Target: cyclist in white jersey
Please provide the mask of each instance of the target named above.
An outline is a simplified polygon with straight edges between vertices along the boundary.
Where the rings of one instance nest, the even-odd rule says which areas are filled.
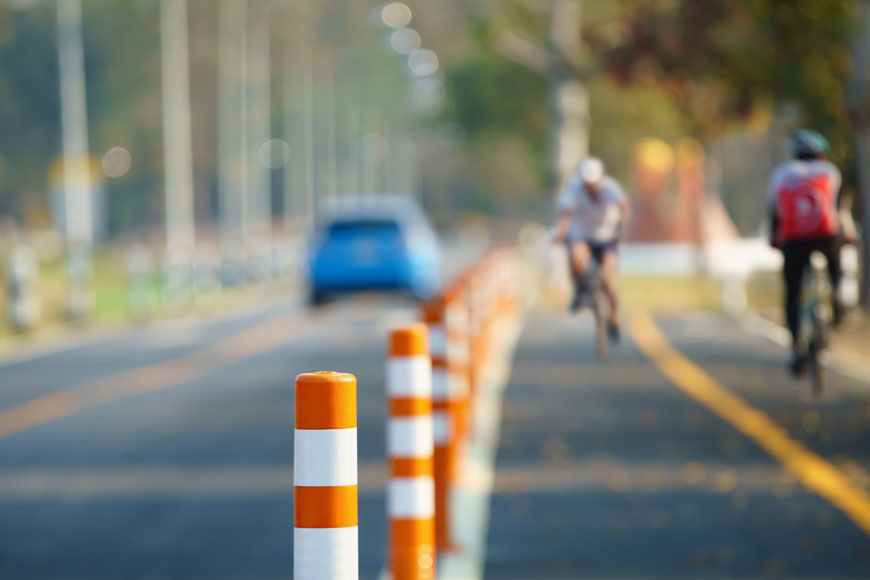
[[[608,322],[608,332],[612,341],[619,342],[618,259],[618,247],[623,225],[628,218],[629,206],[626,195],[618,182],[606,174],[603,163],[597,158],[587,157],[579,165],[573,176],[569,180],[558,201],[559,216],[554,237],[554,242],[566,244],[570,253],[572,272],[575,282],[575,293],[570,310],[577,311],[583,297],[578,293],[592,258],[598,263],[602,271],[605,289],[611,305],[611,318]]]

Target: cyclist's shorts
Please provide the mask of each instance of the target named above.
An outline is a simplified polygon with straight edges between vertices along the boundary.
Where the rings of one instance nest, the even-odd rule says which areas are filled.
[[[596,263],[600,265],[602,262],[605,255],[612,252],[618,254],[619,240],[613,240],[605,242],[594,241],[586,239],[577,239],[575,240],[569,240],[569,244],[572,244],[576,241],[582,241],[586,243],[590,249],[591,254]]]
[[[619,242],[616,240],[605,242],[599,242],[586,240],[591,252],[592,256],[599,265],[601,264],[605,255],[609,253],[617,253]]]

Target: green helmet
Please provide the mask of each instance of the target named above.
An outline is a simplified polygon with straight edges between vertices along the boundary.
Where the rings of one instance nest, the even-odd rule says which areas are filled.
[[[801,129],[792,134],[790,145],[792,157],[799,159],[810,159],[819,157],[823,155],[829,155],[831,151],[830,145],[826,138],[816,131],[807,129]]]

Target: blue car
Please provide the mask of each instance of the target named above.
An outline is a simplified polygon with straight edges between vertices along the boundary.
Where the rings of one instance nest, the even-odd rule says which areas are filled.
[[[398,290],[422,300],[434,296],[441,284],[442,255],[438,238],[418,204],[410,198],[395,196],[368,196],[359,198],[343,198],[321,207],[311,235],[308,276],[309,284],[309,301],[315,305],[323,303],[332,294],[377,290]]]

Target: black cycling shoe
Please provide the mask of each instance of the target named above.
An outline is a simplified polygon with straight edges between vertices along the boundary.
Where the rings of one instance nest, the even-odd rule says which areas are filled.
[[[574,283],[574,291],[572,300],[569,306],[569,312],[576,313],[581,310],[587,298],[589,290],[585,280],[581,278],[575,278]]]
[[[621,341],[621,331],[619,325],[612,321],[608,321],[607,326],[607,330],[609,339],[611,343],[615,344],[619,344]]]
[[[845,317],[845,309],[839,302],[835,300],[832,306],[832,327],[836,330],[841,328]]]
[[[575,289],[573,297],[571,302],[569,306],[569,313],[575,313],[579,311],[582,305],[584,296],[581,290]]]
[[[803,376],[807,371],[809,359],[808,356],[797,351],[794,351],[788,365],[790,371],[793,376],[798,377]]]

